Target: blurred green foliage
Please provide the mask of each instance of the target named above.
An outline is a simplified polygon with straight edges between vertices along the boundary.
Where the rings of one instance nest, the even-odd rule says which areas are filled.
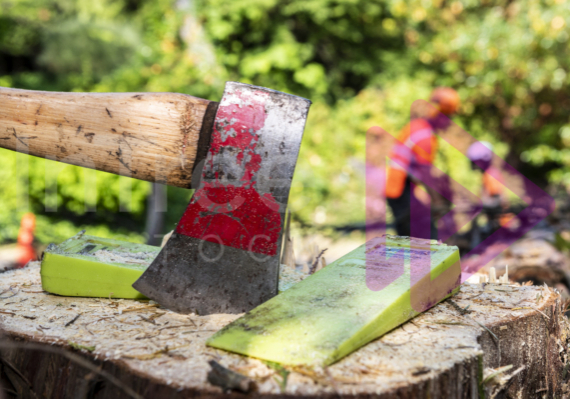
[[[297,220],[307,225],[338,225],[364,220],[363,174],[365,131],[375,124],[394,134],[408,121],[413,100],[428,97],[432,87],[445,85],[457,88],[464,103],[456,121],[472,134],[497,144],[497,152],[526,175],[544,184],[543,176],[570,189],[570,94],[568,90],[570,5],[563,1],[511,0],[507,1],[375,0],[112,0],[4,0],[0,5],[0,86],[42,90],[75,91],[174,91],[219,101],[226,80],[237,80],[304,96],[313,101],[292,189],[291,207]],[[0,240],[14,240],[18,221],[27,206],[18,192],[27,179],[24,165],[29,164],[29,207],[39,215],[38,235],[41,241],[58,241],[84,225],[104,236],[121,234],[134,241],[142,241],[149,184],[69,166],[62,167],[45,160],[32,159],[1,150],[0,157],[2,188],[0,195]],[[444,145],[437,165],[473,190],[477,189],[467,161]],[[190,194],[185,190],[169,189],[168,219],[164,230],[170,230],[182,211]],[[129,183],[133,187],[130,200],[126,194]]]

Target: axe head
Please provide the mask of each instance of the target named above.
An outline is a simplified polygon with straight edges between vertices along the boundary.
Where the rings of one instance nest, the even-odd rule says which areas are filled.
[[[210,314],[215,313],[243,313],[253,308],[278,294],[279,260],[284,214],[310,103],[307,99],[264,88],[228,81],[215,117],[208,153],[202,164],[200,182],[174,233],[148,269],[133,285],[135,289],[164,306],[182,313]]]

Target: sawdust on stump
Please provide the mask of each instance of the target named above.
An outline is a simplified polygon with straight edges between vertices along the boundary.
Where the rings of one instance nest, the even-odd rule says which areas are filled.
[[[165,395],[172,397],[204,396],[221,393],[222,389],[209,383],[207,377],[212,360],[255,381],[257,394],[321,395],[325,396],[374,394],[381,398],[422,397],[475,398],[484,392],[491,394],[504,390],[512,397],[561,397],[564,387],[563,374],[567,374],[567,320],[562,317],[560,294],[544,286],[533,286],[464,284],[457,295],[325,369],[277,368],[256,360],[206,347],[205,342],[212,334],[239,316],[225,314],[202,316],[177,314],[148,301],[62,297],[42,292],[38,262],[26,268],[0,274],[0,326],[5,336],[0,347],[4,384],[19,392],[31,392],[48,397],[67,397],[74,392],[85,392],[84,397],[118,398],[140,395],[150,398]],[[57,347],[80,355],[101,368],[89,370],[68,357],[60,356],[53,352]],[[35,346],[33,350],[22,349],[22,343],[36,343],[51,350],[44,353]]]

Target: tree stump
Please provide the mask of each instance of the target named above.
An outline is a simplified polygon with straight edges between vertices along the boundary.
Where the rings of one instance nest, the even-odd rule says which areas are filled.
[[[495,267],[498,275],[502,275],[507,264],[509,268],[509,277],[511,281],[520,282],[532,281],[535,285],[541,285],[545,283],[549,286],[557,288],[565,299],[570,298],[570,261],[566,255],[555,247],[550,241],[551,236],[554,237],[554,234],[546,235],[547,234],[540,235],[535,231],[535,236],[530,235],[518,241],[507,249],[500,255],[487,265],[481,272],[488,272],[490,267]]]
[[[151,302],[126,300],[59,297],[42,291],[38,263],[32,263],[29,267],[0,274],[0,325],[4,335],[0,342],[1,381],[5,397],[41,398],[163,398],[210,397],[222,394],[222,389],[209,383],[207,377],[211,360],[250,378],[256,384],[248,396],[314,396],[331,397],[346,396],[390,398],[479,398],[483,395],[512,398],[563,397],[567,377],[568,323],[564,316],[560,295],[549,287],[488,284],[464,284],[458,294],[325,369],[283,369],[252,359],[206,347],[204,343],[211,334],[235,319],[238,315],[182,315],[166,310]],[[245,394],[231,391],[227,395],[241,397]]]

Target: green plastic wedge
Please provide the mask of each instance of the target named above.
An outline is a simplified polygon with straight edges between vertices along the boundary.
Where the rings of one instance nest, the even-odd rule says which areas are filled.
[[[65,296],[127,298],[130,299],[145,299],[143,295],[134,289],[132,285],[141,275],[160,251],[159,247],[137,244],[91,236],[80,233],[58,245],[50,245],[44,252],[41,264],[41,277],[43,289],[48,292]]]
[[[43,289],[48,292],[65,296],[98,297],[108,297],[132,299],[143,299],[147,298],[134,289],[132,285],[148,267],[160,251],[159,247],[138,244],[86,235],[81,233],[58,245],[50,244],[44,252],[41,264],[41,275]],[[306,275],[282,266],[279,283],[279,292],[284,291],[298,282]]]
[[[207,342],[209,346],[257,358],[292,366],[325,366],[331,364],[417,315],[458,290],[461,273],[458,248],[428,240],[410,239],[406,237],[387,236],[371,240],[365,244],[239,318],[212,336]],[[392,273],[392,277],[384,288],[375,291],[369,288],[375,284],[367,279],[367,265],[381,274],[396,264],[399,258],[402,273]],[[414,285],[411,289],[410,258],[428,263],[423,276],[414,273]]]

